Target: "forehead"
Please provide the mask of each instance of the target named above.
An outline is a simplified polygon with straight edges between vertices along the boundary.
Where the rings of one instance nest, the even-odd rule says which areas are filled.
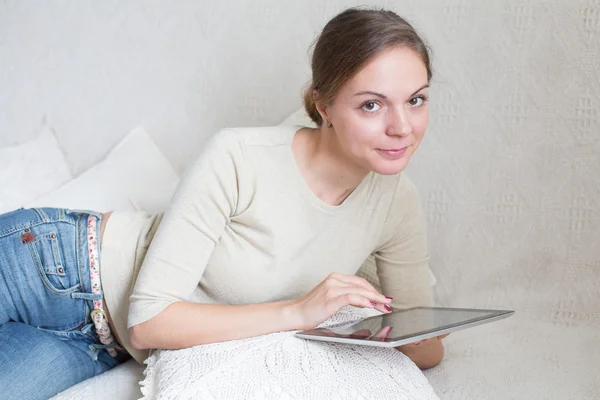
[[[413,50],[403,47],[397,47],[380,53],[371,60],[352,78],[342,87],[340,94],[347,96],[352,96],[357,92],[369,90],[383,94],[391,98],[409,96],[419,88],[428,83],[428,78],[426,66],[418,54]]]

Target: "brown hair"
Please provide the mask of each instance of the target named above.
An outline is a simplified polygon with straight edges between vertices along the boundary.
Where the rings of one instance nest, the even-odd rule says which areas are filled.
[[[320,127],[323,120],[316,107],[316,103],[331,104],[342,86],[354,76],[371,58],[392,47],[399,46],[410,48],[420,56],[426,67],[429,81],[432,75],[428,47],[410,24],[405,20],[392,11],[354,8],[350,8],[337,15],[327,23],[315,44],[311,65],[312,71],[312,82],[304,92],[304,102],[306,111],[310,118]]]

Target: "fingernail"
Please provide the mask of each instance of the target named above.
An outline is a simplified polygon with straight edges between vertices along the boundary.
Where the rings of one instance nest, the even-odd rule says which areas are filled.
[[[418,342],[414,342],[413,345],[418,345],[422,342],[420,341],[416,341]]]
[[[394,300],[393,299],[393,297],[385,296],[387,300],[388,299],[390,301]]]
[[[389,312],[393,311],[392,310],[392,308],[388,305],[384,305],[385,309]]]
[[[377,302],[371,301],[370,302],[372,306],[376,306],[378,304],[376,303]]]

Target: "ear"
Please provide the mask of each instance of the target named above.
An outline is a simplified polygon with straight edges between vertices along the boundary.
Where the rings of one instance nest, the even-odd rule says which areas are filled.
[[[327,110],[327,106],[321,103],[315,102],[315,105],[316,109],[319,113],[324,121],[328,121],[329,120],[329,116]],[[313,93],[313,98],[318,98],[318,94],[316,90],[314,90]]]

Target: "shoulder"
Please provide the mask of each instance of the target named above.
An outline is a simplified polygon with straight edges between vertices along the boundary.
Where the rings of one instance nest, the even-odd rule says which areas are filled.
[[[390,206],[397,205],[419,200],[418,191],[416,186],[411,178],[403,171],[398,174],[392,175],[375,175],[375,186],[380,193],[381,194],[386,193],[391,199]]]
[[[414,182],[405,172],[401,172],[398,177],[395,192],[395,198],[403,199],[404,201],[409,200],[414,200],[418,201],[418,190]]]
[[[224,129],[216,133],[210,140],[222,143],[236,144],[243,147],[256,146],[263,146],[267,147],[274,146],[283,146],[291,143],[294,134],[298,128],[287,126],[269,126],[265,127],[237,127]]]
[[[216,171],[219,176],[234,171],[236,175],[230,174],[223,177],[236,178],[239,183],[242,176],[247,179],[252,177],[258,168],[270,168],[274,163],[278,163],[288,155],[281,150],[289,150],[289,146],[293,138],[296,128],[287,126],[275,126],[271,127],[237,127],[225,128],[215,133],[206,140],[195,160],[189,168],[190,174],[195,176],[208,170]]]
[[[426,224],[424,212],[416,186],[406,173],[402,172],[396,182],[395,191],[386,216],[383,230],[378,249],[395,249],[403,243],[410,243],[425,242],[426,232]]]
[[[397,223],[411,217],[416,217],[422,213],[421,206],[421,200],[416,186],[412,179],[404,172],[402,172],[395,177],[394,188],[394,192],[386,220],[388,222],[395,222]]]

